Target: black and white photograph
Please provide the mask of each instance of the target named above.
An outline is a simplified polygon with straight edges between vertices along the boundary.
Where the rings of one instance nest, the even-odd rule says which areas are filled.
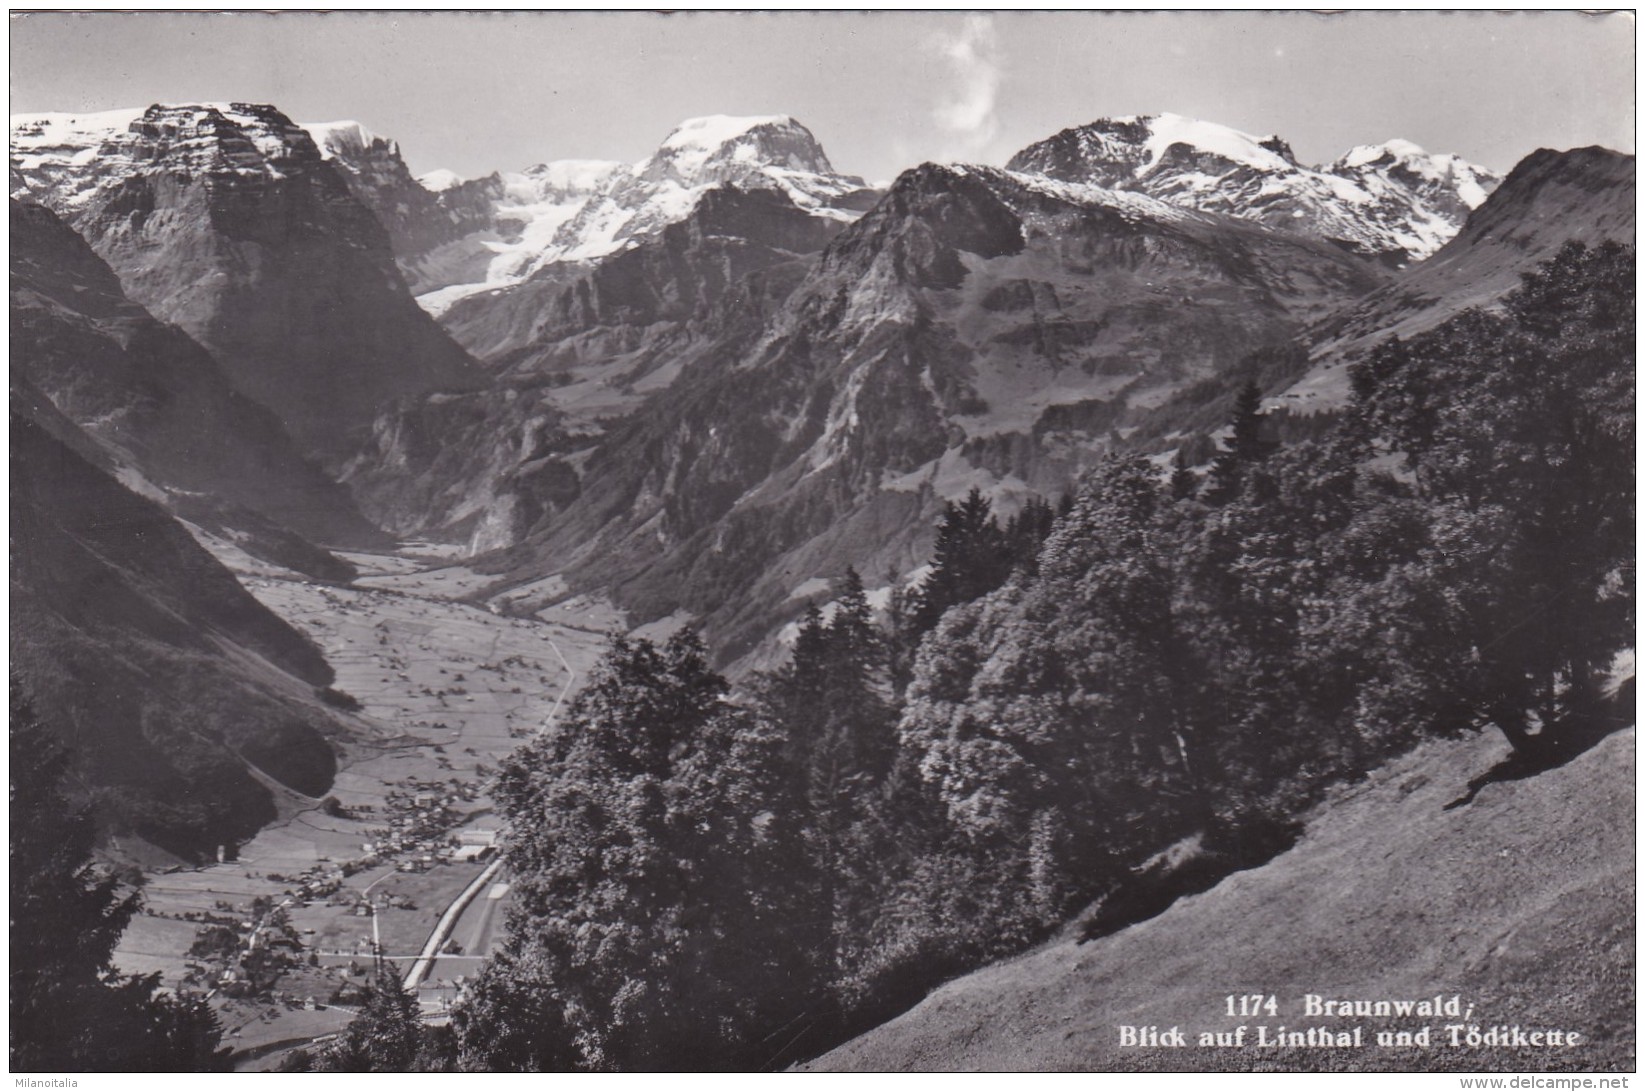
[[[1247,1074],[1415,1074],[1449,1088],[1627,1089],[1636,1061],[1636,12],[1629,10],[10,10],[9,1070],[19,1088],[111,1088],[86,1074],[560,1074],[1190,1074],[1195,1089]]]

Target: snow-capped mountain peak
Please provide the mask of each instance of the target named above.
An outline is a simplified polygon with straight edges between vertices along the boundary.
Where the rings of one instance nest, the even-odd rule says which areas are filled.
[[[610,183],[615,176],[629,172],[629,165],[617,161],[586,159],[563,159],[537,164],[517,174],[504,175],[510,194],[520,197],[523,204],[553,199],[560,202],[583,199]]]
[[[1409,183],[1448,189],[1468,209],[1477,208],[1501,180],[1495,173],[1466,161],[1454,154],[1432,154],[1409,140],[1395,139],[1380,144],[1356,146],[1324,169],[1340,175],[1354,175],[1373,170],[1386,174],[1401,173]]]
[[[394,142],[378,136],[358,121],[346,120],[329,122],[300,122],[301,127],[309,133],[325,158],[357,156],[371,150],[380,143],[398,156],[398,146]]]
[[[11,153],[15,159],[49,154],[54,151],[94,151],[106,139],[125,130],[146,112],[143,108],[129,108],[91,113],[43,113],[10,115]]]
[[[1428,153],[1418,145],[1410,141],[1396,138],[1380,144],[1356,146],[1337,160],[1333,166],[1358,167],[1385,160],[1400,161],[1427,157]]]
[[[458,300],[478,292],[513,286],[546,266],[599,259],[627,248],[688,217],[708,191],[724,185],[775,192],[812,215],[838,221],[853,221],[867,205],[868,187],[858,178],[837,174],[811,131],[788,115],[744,116],[715,115],[689,119],[674,127],[652,155],[631,166],[600,160],[561,160],[537,165],[519,174],[503,176],[504,195],[495,208],[495,222],[502,237],[483,243],[491,255],[481,282],[450,284],[419,297],[425,308],[438,316]]]
[[[1064,182],[1140,192],[1182,206],[1258,221],[1272,227],[1331,240],[1363,253],[1417,261],[1434,253],[1459,229],[1470,208],[1477,207],[1498,181],[1494,174],[1454,156],[1430,154],[1407,140],[1358,147],[1331,164],[1317,168],[1299,164],[1289,146],[1277,136],[1259,137],[1229,127],[1172,114],[1107,118],[1063,131],[1020,152],[1007,164],[1012,171],[1045,175]]]
[[[194,173],[227,173],[250,179],[280,180],[292,171],[302,172],[322,157],[309,135],[273,106],[245,103],[185,103],[83,114],[57,113],[14,115],[11,119],[11,165],[48,204],[73,209],[130,176],[152,172],[162,165],[184,165]]]
[[[1276,137],[1260,137],[1226,126],[1171,113],[1103,118],[1084,126],[1068,129],[1021,152],[1007,166],[1018,172],[1044,174],[1069,182],[1091,182],[1111,188],[1135,188],[1144,179],[1157,172],[1181,169],[1183,164],[1198,163],[1201,170],[1224,171],[1238,168],[1265,173],[1287,173],[1298,169],[1288,147]]]
[[[433,193],[443,192],[463,183],[465,179],[454,172],[444,168],[439,168],[417,177],[417,182],[425,189]]]
[[[194,102],[98,114],[13,118],[12,166],[37,200],[63,220],[116,272],[125,295],[160,319],[180,327],[217,357],[239,392],[275,412],[307,455],[338,459],[386,400],[443,386],[461,387],[472,380],[472,361],[415,307],[394,264],[388,226],[358,194],[405,169],[391,143],[372,138],[359,126],[333,126],[325,133],[333,150],[350,142],[371,144],[357,168],[339,154],[328,162],[311,134],[271,104]],[[309,316],[297,324],[270,318],[291,313]]]
[[[636,167],[636,174],[650,182],[672,181],[688,187],[736,180],[766,168],[820,175],[833,175],[833,167],[812,133],[789,115],[737,117],[714,115],[685,120],[668,135],[651,158]]]
[[[760,129],[803,128],[789,115],[746,116],[708,115],[683,120],[660,145],[661,149],[672,152],[698,151],[709,154]]]
[[[1222,125],[1169,113],[1121,119],[1146,128],[1148,135],[1142,146],[1149,159],[1137,173],[1144,174],[1158,166],[1173,147],[1182,146],[1199,153],[1211,155],[1258,170],[1284,172],[1296,169],[1295,161],[1276,150],[1277,136],[1262,138]]]

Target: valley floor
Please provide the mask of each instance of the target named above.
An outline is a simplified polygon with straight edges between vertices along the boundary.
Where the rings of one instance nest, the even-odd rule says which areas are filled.
[[[1425,745],[1358,784],[1342,788],[1311,815],[1305,836],[1292,850],[1148,921],[1084,945],[1067,938],[953,981],[901,1016],[808,1064],[814,1070],[1173,1071],[1189,1070],[1632,1071],[1635,1063],[1635,730],[1610,736],[1563,767],[1523,780],[1488,783],[1465,805],[1470,783],[1507,755],[1497,734]],[[1305,998],[1346,1000],[1457,998],[1465,1014],[1400,1018],[1309,1016]],[[1283,1027],[1288,1031],[1361,1029],[1362,1046],[1255,1047],[1259,1025],[1272,1042]],[[1577,1046],[1528,1046],[1508,1032],[1509,1046],[1493,1046],[1484,1038],[1493,1026],[1522,1033],[1556,1028],[1583,1036]],[[1376,1032],[1430,1028],[1431,1045],[1378,1045]],[[1182,1031],[1188,1046],[1150,1045],[1143,1030],[1126,1046],[1126,1028]],[[1244,1026],[1244,1046],[1197,1045],[1200,1032],[1233,1034]],[[1255,1013],[1230,1016],[1228,995],[1257,995]],[[1454,1047],[1447,1025],[1464,1026]]]
[[[144,889],[144,912],[130,925],[115,956],[123,972],[160,972],[167,986],[219,987],[212,1000],[244,1068],[267,1068],[287,1047],[340,1030],[353,1016],[352,1006],[325,1004],[338,985],[362,982],[371,965],[373,924],[384,955],[407,973],[445,909],[485,867],[481,862],[443,859],[442,849],[452,833],[496,831],[500,823],[486,790],[499,760],[544,725],[599,657],[605,630],[619,618],[597,604],[557,612],[554,621],[502,616],[484,606],[455,601],[480,587],[485,579],[428,554],[348,555],[362,573],[352,587],[319,585],[219,547],[218,555],[262,602],[315,641],[336,671],[335,688],[359,700],[360,712],[343,717],[355,731],[336,741],[340,767],[331,791],[336,807],[277,788],[282,816],[221,864],[150,874]],[[262,998],[230,999],[217,967],[188,954],[207,914],[230,923],[244,942],[260,895],[284,907],[301,946],[292,969]],[[496,877],[461,915],[440,959],[433,964],[419,993],[426,1011],[435,1014],[500,936],[507,874]],[[376,922],[359,908],[367,895],[377,904]]]

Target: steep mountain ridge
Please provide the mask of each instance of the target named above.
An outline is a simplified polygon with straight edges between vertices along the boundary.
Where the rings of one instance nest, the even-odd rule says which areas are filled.
[[[579,470],[594,443],[617,421],[667,389],[691,362],[745,336],[775,299],[796,284],[816,254],[856,215],[826,202],[860,193],[832,171],[814,137],[790,119],[715,120],[709,130],[687,123],[652,157],[634,169],[584,162],[547,164],[506,185],[518,199],[544,198],[521,229],[519,246],[498,249],[489,271],[498,281],[423,296],[449,296],[440,313],[445,328],[499,373],[499,390],[405,404],[380,418],[368,447],[347,470],[347,479],[374,518],[404,533],[463,535],[475,551],[512,545],[579,495]],[[608,251],[575,260],[554,257],[567,245]],[[551,221],[561,242],[549,246],[542,234]],[[606,243],[590,244],[589,231],[605,232]],[[582,195],[581,212],[566,211]]]
[[[1356,148],[1323,168],[1300,165],[1288,144],[1276,136],[1261,138],[1220,125],[1169,114],[1104,119],[1065,130],[1014,155],[1008,169],[1143,193],[1186,207],[1219,212],[1332,241],[1361,253],[1384,256],[1399,264],[1428,258],[1456,232],[1468,210],[1478,206],[1499,180],[1492,173],[1452,155],[1431,155],[1406,140]]]
[[[358,545],[380,544],[384,536],[361,516],[347,492],[301,456],[272,413],[236,392],[207,352],[180,330],[160,323],[126,297],[114,272],[69,228],[46,207],[13,199],[10,208],[11,323],[10,337],[12,368],[48,394],[56,407],[96,439],[126,473],[139,475],[149,488],[163,488],[172,506],[213,507],[233,523],[233,510],[245,510],[321,542]]]
[[[495,206],[496,224],[507,232],[501,243],[477,237],[475,241],[493,255],[481,280],[450,285],[420,297],[425,308],[445,320],[457,302],[479,295],[482,301],[505,298],[512,288],[555,266],[598,261],[643,243],[673,224],[689,219],[704,195],[727,186],[769,192],[813,216],[844,223],[858,216],[878,196],[861,179],[836,173],[821,146],[806,127],[788,116],[738,118],[714,116],[686,120],[668,135],[653,155],[633,165],[583,160],[555,161],[507,178],[503,198]],[[473,321],[460,316],[447,322],[460,338]],[[488,351],[484,342],[464,342],[483,358]]]
[[[435,192],[410,175],[396,142],[376,134],[357,121],[301,122],[326,160],[338,168],[351,193],[374,214],[386,232],[398,264],[412,292],[427,291],[446,269],[437,256],[442,248],[493,227],[491,201],[501,195],[502,185],[496,174],[483,179],[452,183]]]
[[[625,171],[616,172],[556,234],[552,245],[526,273],[552,262],[595,258],[613,252],[682,218],[704,192],[728,183],[748,189],[772,189],[811,214],[848,222],[876,195],[858,178],[836,173],[821,146],[804,126],[788,116],[745,118],[716,116],[683,121],[662,143],[656,153]]]
[[[306,451],[333,460],[345,454],[385,403],[437,389],[477,385],[481,381],[468,357],[415,305],[393,261],[387,235],[374,214],[358,201],[307,132],[271,106],[236,103],[152,107],[87,118],[53,113],[12,119],[12,165],[35,197],[65,219],[118,274],[126,294],[164,321],[178,325],[217,357],[240,392],[273,410]]]
[[[272,796],[258,777],[268,777],[309,796],[325,793],[336,767],[327,735],[339,729],[313,695],[333,678],[319,650],[260,604],[161,507],[121,486],[93,460],[102,453],[25,380],[14,380],[11,402],[11,659],[45,719],[75,753],[83,779],[106,825],[134,831],[177,853],[204,855],[218,844],[248,837],[275,814]]]
[[[601,262],[548,267],[501,298],[460,300],[444,319],[463,339],[484,345],[501,372],[496,390],[411,401],[380,416],[368,445],[344,474],[371,517],[403,534],[430,533],[465,536],[475,552],[514,544],[545,516],[557,512],[579,493],[578,468],[610,426],[668,388],[695,358],[722,351],[728,339],[741,338],[802,275],[807,259],[821,248],[841,225],[809,216],[769,192],[725,186],[707,191],[684,220]]]
[[[1562,151],[1538,149],[1519,163],[1439,253],[1343,310],[1310,333],[1312,364],[1307,374],[1274,398],[1273,403],[1307,413],[1338,409],[1347,402],[1347,367],[1386,337],[1417,335],[1470,307],[1490,307],[1520,285],[1520,276],[1552,257],[1564,243],[1573,239],[1593,246],[1608,240],[1633,245],[1636,231],[1635,157],[1596,146]]]

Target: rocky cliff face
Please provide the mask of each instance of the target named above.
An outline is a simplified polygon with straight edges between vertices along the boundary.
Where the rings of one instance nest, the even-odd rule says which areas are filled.
[[[176,506],[186,504],[196,514],[208,506],[230,523],[271,521],[320,542],[360,546],[380,542],[385,537],[360,515],[348,493],[301,456],[272,413],[235,391],[212,356],[179,329],[160,323],[125,296],[113,271],[49,209],[14,199],[10,209],[10,350],[14,376],[26,377],[67,417],[93,437],[122,474]]]
[[[248,104],[165,106],[92,118],[48,115],[13,119],[13,166],[34,195],[76,229],[117,273],[127,294],[161,320],[176,324],[214,354],[240,392],[274,411],[305,450],[333,460],[347,453],[380,410],[398,398],[478,383],[469,358],[416,306],[395,264],[385,231],[303,129],[272,107]]]
[[[692,360],[665,399],[651,401],[589,457],[580,498],[550,526],[498,560],[522,580],[571,558],[576,582],[610,588],[645,617],[682,609],[706,618],[731,658],[749,651],[798,586],[852,563],[870,574],[917,565],[940,502],[979,484],[1009,508],[1025,490],[1055,491],[1109,443],[1131,414],[1261,346],[1281,341],[1385,277],[1378,267],[1336,247],[1133,194],[988,168],[927,166],[903,175],[877,207],[840,233],[756,332]]]
[[[724,184],[705,189],[689,212],[630,246],[595,261],[550,263],[510,289],[460,299],[442,315],[442,323],[477,355],[508,376],[575,374],[579,366],[603,363],[658,339],[664,323],[670,331],[713,305],[751,273],[819,251],[845,225],[839,221],[813,216],[773,191]]]
[[[771,308],[793,287],[834,229],[763,193],[726,188],[709,193],[689,218],[602,262],[539,274],[500,300],[458,303],[446,320],[469,336],[509,338],[493,347],[492,359],[502,371],[496,390],[411,402],[380,418],[370,443],[345,477],[373,518],[402,533],[460,535],[476,552],[511,545],[578,495],[580,471],[592,449],[617,422],[662,392],[694,361],[756,331]]]
[[[1451,155],[1431,155],[1406,140],[1356,148],[1329,165],[1314,169],[1298,163],[1288,144],[1276,136],[1261,138],[1208,122],[1165,114],[1106,119],[1063,131],[1016,154],[1007,167],[1066,181],[1142,193],[1186,207],[1219,212],[1338,243],[1359,253],[1383,256],[1395,264],[1426,259],[1447,241],[1499,180],[1490,172]]]
[[[497,175],[469,181],[455,181],[437,191],[425,187],[407,168],[396,141],[377,135],[356,121],[302,123],[325,159],[337,169],[352,194],[373,213],[386,232],[394,257],[413,294],[440,287],[451,263],[441,260],[457,241],[494,235],[494,203],[503,193],[503,184]]]
[[[434,396],[409,402],[380,417],[361,455],[345,470],[345,479],[379,523],[404,538],[432,535],[465,541],[477,552],[512,544],[527,530],[568,505],[581,492],[577,464],[599,435],[570,429],[554,403],[554,390],[543,384],[508,384],[486,391]]]
[[[331,681],[331,671],[315,647],[259,604],[164,509],[121,486],[97,461],[102,453],[26,381],[14,380],[10,436],[12,666],[36,699],[37,708],[71,751],[105,825],[132,830],[181,855],[208,854],[216,844],[247,838],[275,815],[271,794],[253,771],[307,795],[322,795],[330,786],[336,762],[326,735],[338,729],[313,694]]]

